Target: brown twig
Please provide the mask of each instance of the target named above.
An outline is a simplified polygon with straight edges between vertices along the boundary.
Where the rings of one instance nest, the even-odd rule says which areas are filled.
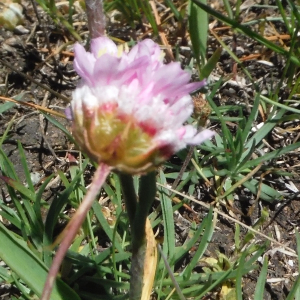
[[[192,157],[194,150],[195,146],[191,146],[189,149],[188,153],[185,159],[178,175],[173,183],[171,188],[175,190],[178,185],[179,181],[181,180],[184,173]]]
[[[50,113],[49,114],[64,118],[66,118],[66,116],[65,115],[48,108],[35,104],[27,102],[22,102],[15,100],[14,99],[1,96],[0,95],[0,100],[12,102],[20,105],[24,105],[46,113]]]

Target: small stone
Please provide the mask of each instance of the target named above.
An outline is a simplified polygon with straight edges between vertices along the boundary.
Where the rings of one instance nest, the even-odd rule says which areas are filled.
[[[39,183],[42,177],[42,175],[38,172],[33,172],[31,173],[30,174],[31,180],[33,185],[35,185]]]
[[[22,23],[24,18],[23,12],[23,8],[20,4],[11,2],[12,1],[8,0],[3,2],[2,4],[3,8],[1,8],[0,19],[0,25],[2,25],[6,28],[10,30],[15,30],[16,26]]]
[[[15,49],[9,45],[5,43],[3,43],[2,47],[1,51],[2,49],[2,53],[4,53],[5,50],[7,53],[12,53],[16,52],[16,49]]]
[[[22,45],[22,42],[19,37],[14,36],[5,40],[5,44],[13,47],[20,46]]]
[[[14,33],[21,34],[29,34],[27,33],[31,32],[22,25],[17,25],[19,26],[16,26],[14,31],[16,32]]]
[[[233,88],[229,88],[228,90],[229,94],[233,95],[237,93],[236,92]]]

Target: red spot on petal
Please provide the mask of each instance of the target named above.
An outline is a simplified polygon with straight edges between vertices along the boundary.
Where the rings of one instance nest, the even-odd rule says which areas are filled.
[[[118,108],[118,104],[113,102],[114,103],[106,103],[102,105],[101,105],[99,109],[103,112],[107,112],[110,113],[114,111]]]
[[[92,119],[93,118],[95,114],[95,110],[92,108],[85,105],[83,105],[82,110],[84,114],[84,118],[88,118]]]
[[[157,132],[157,128],[152,124],[149,123],[151,122],[143,122],[139,123],[139,125],[145,133],[146,133],[150,136],[153,137]]]
[[[161,160],[165,160],[172,156],[174,154],[174,150],[172,146],[168,145],[164,145],[159,148],[159,154],[163,159]]]

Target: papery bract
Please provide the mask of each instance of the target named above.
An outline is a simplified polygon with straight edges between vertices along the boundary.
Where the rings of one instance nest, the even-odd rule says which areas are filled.
[[[193,126],[183,124],[189,117],[193,110],[193,104],[189,92],[201,88],[206,82],[189,83],[190,75],[182,70],[179,63],[163,64],[163,57],[158,45],[148,39],[139,43],[128,52],[122,52],[108,37],[101,37],[91,41],[91,52],[87,52],[80,44],[75,44],[75,56],[74,65],[75,69],[82,79],[73,93],[73,98],[71,104],[72,128],[73,134],[82,150],[97,162],[103,162],[121,171],[132,173],[146,172],[152,169],[188,144],[196,145],[213,136],[213,132],[209,130],[203,130],[199,134]]]

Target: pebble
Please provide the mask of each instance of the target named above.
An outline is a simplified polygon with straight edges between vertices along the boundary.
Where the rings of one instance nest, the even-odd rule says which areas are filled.
[[[5,44],[13,47],[21,46],[22,44],[22,42],[20,38],[16,36],[12,36],[14,37],[11,37],[5,40]]]
[[[42,175],[38,172],[32,172],[30,175],[33,185],[34,185],[38,184],[42,177]]]
[[[14,32],[17,34],[22,34],[20,35],[25,34],[29,34],[27,33],[31,32],[22,25],[19,25],[15,27]]]

